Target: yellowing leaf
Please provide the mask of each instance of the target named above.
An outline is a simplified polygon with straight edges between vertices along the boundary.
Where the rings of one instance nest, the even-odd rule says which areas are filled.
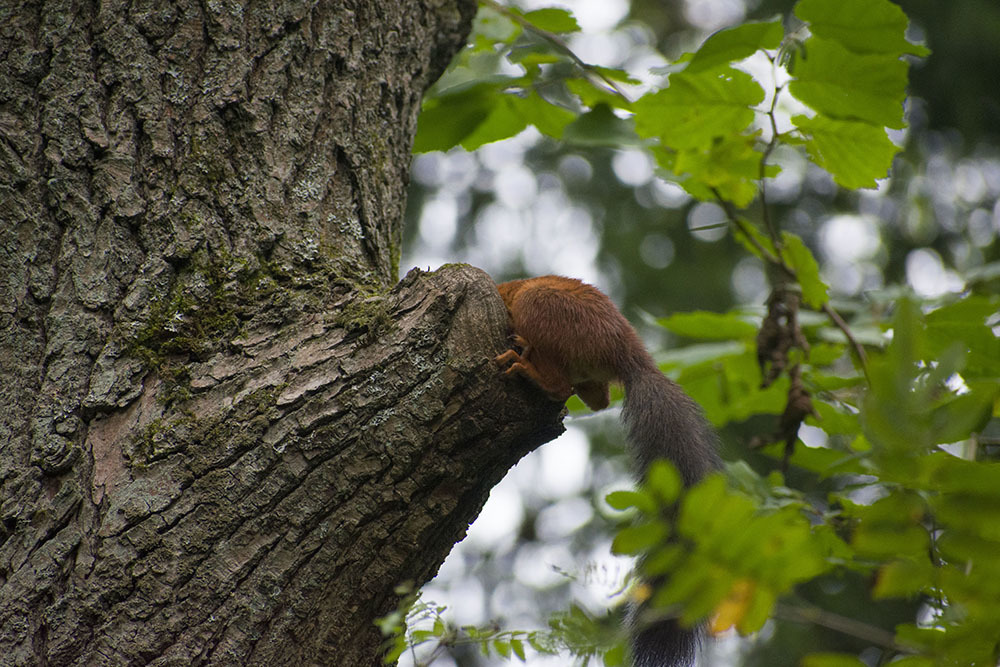
[[[738,624],[744,617],[749,608],[752,597],[756,588],[756,584],[752,579],[742,578],[734,582],[729,593],[717,606],[709,624],[709,632],[715,635],[719,635]]]

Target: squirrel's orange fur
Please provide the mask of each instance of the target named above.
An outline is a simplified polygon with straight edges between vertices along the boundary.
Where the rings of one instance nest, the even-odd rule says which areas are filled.
[[[523,375],[533,381],[554,400],[565,401],[574,392],[593,410],[603,409],[609,405],[608,382],[622,380],[637,368],[653,364],[638,335],[605,294],[579,280],[557,276],[545,276],[502,283],[498,288],[510,314],[516,345],[523,350],[519,353],[512,349],[497,357],[498,364],[511,364],[505,373]]]
[[[578,280],[557,276],[545,276],[502,283],[497,287],[508,309],[515,348],[495,358],[507,375],[525,376],[554,400],[562,402],[575,392],[592,409],[599,410],[609,406],[608,383],[621,382],[625,388],[623,416],[630,447],[642,476],[654,459],[665,458],[672,461],[688,485],[720,467],[714,436],[697,405],[675,383],[661,373],[633,328],[604,293]],[[637,631],[632,641],[633,667],[659,667],[689,665],[694,660],[699,632],[684,628],[669,618]]]

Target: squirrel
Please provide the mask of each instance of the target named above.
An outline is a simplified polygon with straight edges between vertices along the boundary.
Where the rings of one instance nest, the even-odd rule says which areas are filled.
[[[596,288],[577,279],[551,275],[500,283],[497,288],[507,308],[514,347],[495,358],[507,376],[525,376],[554,401],[564,402],[575,392],[591,410],[602,410],[609,405],[609,382],[620,382],[625,390],[622,418],[640,479],[654,460],[665,458],[674,463],[687,487],[722,467],[716,448],[716,436],[697,405],[677,384],[662,374],[637,333],[608,297]],[[681,627],[675,619],[665,619],[640,630],[632,639],[633,667],[679,667],[693,663],[701,631]],[[638,612],[632,609],[632,625]]]

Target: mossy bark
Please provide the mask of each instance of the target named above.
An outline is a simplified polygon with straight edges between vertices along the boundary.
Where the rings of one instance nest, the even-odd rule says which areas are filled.
[[[0,492],[0,656],[11,665],[376,665],[380,638],[372,620],[397,605],[396,586],[430,578],[504,472],[523,454],[558,431],[558,406],[521,400],[497,375],[491,358],[505,346],[506,313],[488,276],[470,267],[452,267],[394,282],[409,154],[421,94],[462,44],[475,6],[463,0],[412,2],[80,2],[59,0],[0,9]]]

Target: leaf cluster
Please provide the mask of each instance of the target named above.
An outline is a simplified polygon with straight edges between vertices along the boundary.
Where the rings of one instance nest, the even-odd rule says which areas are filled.
[[[995,428],[1000,397],[1000,340],[995,333],[1000,296],[970,292],[939,304],[896,299],[890,318],[870,325],[882,334],[882,344],[870,346],[869,380],[842,371],[845,342],[831,342],[838,332],[822,326],[806,327],[816,344],[800,362],[817,409],[809,423],[827,437],[823,447],[797,443],[790,465],[824,480],[820,494],[789,487],[780,472],[762,475],[744,463],[731,464],[728,477],[713,476],[684,493],[675,470],[665,461],[649,475],[645,486],[634,492],[615,492],[606,499],[612,507],[635,515],[618,532],[614,549],[623,554],[644,555],[642,570],[646,579],[667,581],[651,597],[652,606],[689,624],[707,621],[715,632],[734,627],[742,634],[754,632],[775,615],[806,623],[825,622],[824,612],[803,606],[796,588],[813,579],[861,574],[872,583],[868,591],[871,605],[886,599],[916,600],[925,617],[883,633],[876,627],[848,626],[858,637],[877,643],[885,661],[895,657],[910,665],[993,665],[1000,649],[1000,593],[996,576],[1000,568],[1000,464],[990,452],[986,428]],[[671,317],[662,323],[676,333],[714,341],[673,355],[666,366],[706,407],[719,426],[780,406],[777,402],[748,409],[737,388],[721,384],[752,369],[747,343],[752,329],[745,315],[694,313]],[[862,664],[855,658],[832,654],[811,656],[804,665]],[[729,339],[730,352],[720,353],[718,339]],[[706,389],[707,366],[711,366],[715,385]],[[773,446],[764,452],[778,460],[781,451]]]
[[[385,637],[383,664],[395,664],[406,651],[412,653],[414,665],[430,665],[446,651],[462,646],[473,646],[484,657],[493,656],[525,662],[531,653],[538,655],[556,655],[562,652],[571,652],[583,666],[598,658],[609,667],[624,665],[624,650],[621,644],[617,620],[611,616],[597,618],[575,605],[551,618],[547,629],[530,631],[503,630],[495,624],[456,626],[447,619],[447,607],[427,602],[412,594],[405,597],[401,607],[376,622]]]
[[[1000,650],[1000,463],[996,463],[1000,407],[1000,300],[994,288],[997,266],[983,267],[960,294],[923,302],[902,290],[870,295],[865,302],[835,303],[804,238],[776,226],[770,219],[766,184],[781,168],[771,159],[777,148],[799,151],[845,189],[871,188],[888,175],[901,135],[909,60],[929,53],[906,38],[907,18],[890,0],[799,0],[793,14],[722,30],[660,72],[659,84],[649,90],[627,73],[584,63],[568,47],[578,24],[566,9],[521,11],[484,0],[470,44],[424,102],[415,150],[473,149],[533,127],[548,137],[580,146],[641,147],[653,156],[663,178],[675,181],[696,199],[719,203],[735,240],[768,268],[775,294],[789,294],[784,322],[758,309],[675,314],[658,322],[670,335],[691,342],[660,357],[661,367],[684,387],[718,429],[762,432],[761,423],[777,423],[779,437],[763,437],[725,472],[686,490],[670,464],[655,465],[640,489],[609,494],[606,502],[624,516],[613,545],[617,553],[638,556],[651,614],[749,635],[773,619],[834,630],[878,652],[879,665],[996,665]],[[486,653],[523,658],[526,644],[539,652],[567,646],[586,661],[600,654],[608,665],[622,661],[622,647],[598,630],[600,624],[577,608],[554,619],[549,633],[505,633],[496,628],[452,629],[439,618],[400,644],[476,642]],[[836,612],[815,583],[866,581],[858,607],[903,600],[912,611],[905,623],[887,626]],[[802,665],[863,665],[856,653],[819,651],[802,659]],[[759,201],[759,221],[740,211]],[[809,426],[808,445],[796,436]]]
[[[545,135],[574,145],[609,146],[642,145],[652,153],[666,178],[677,181],[695,198],[712,201],[720,199],[742,208],[748,206],[758,194],[760,180],[781,170],[766,160],[778,144],[805,150],[810,160],[829,172],[837,183],[846,188],[875,187],[877,179],[884,178],[898,149],[886,131],[902,129],[907,70],[903,56],[927,56],[928,50],[905,39],[906,15],[888,0],[853,0],[839,4],[825,0],[800,0],[792,17],[747,23],[715,33],[695,52],[685,54],[668,68],[661,88],[647,91],[625,71],[589,65],[574,55],[564,38],[580,29],[568,10],[549,8],[527,13],[489,1],[482,5],[470,44],[425,99],[414,150],[420,152],[463,146],[467,150],[515,135],[532,125]],[[765,57],[772,65],[771,77],[754,77],[741,66],[752,57]],[[799,109],[778,128],[778,111],[782,102]]]

